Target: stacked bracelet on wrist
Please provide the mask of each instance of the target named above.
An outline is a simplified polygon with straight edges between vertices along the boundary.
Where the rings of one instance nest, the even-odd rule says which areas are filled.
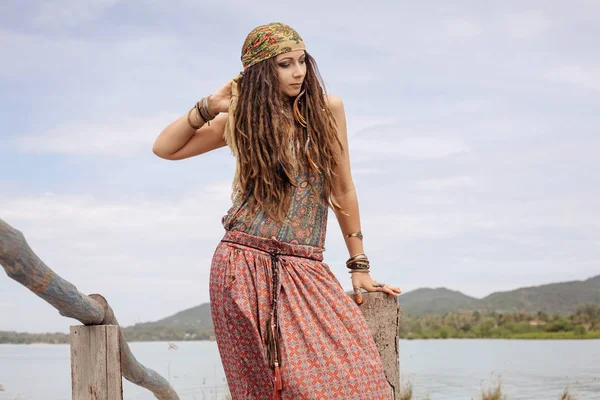
[[[216,117],[216,114],[211,113],[208,106],[208,97],[203,97],[200,101],[196,102],[195,106],[191,108],[187,115],[188,124],[195,129],[199,129],[201,126],[194,125],[191,120],[190,117],[191,112],[195,109],[199,117],[206,123],[210,126],[210,121]]]
[[[368,273],[370,268],[370,264],[367,256],[363,253],[359,253],[349,258],[346,262],[346,266],[350,269],[349,273],[361,272],[362,273]]]

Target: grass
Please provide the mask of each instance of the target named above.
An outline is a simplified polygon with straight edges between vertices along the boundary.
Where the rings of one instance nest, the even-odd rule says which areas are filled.
[[[565,388],[560,398],[560,400],[577,400],[571,393],[570,395],[568,388]]]
[[[496,381],[486,388],[482,388],[478,398],[472,398],[472,400],[509,400],[508,395],[504,393],[502,381],[499,376]],[[400,395],[399,400],[413,400],[413,384],[409,380],[409,382],[402,384],[400,390]],[[561,400],[577,400],[577,398],[569,392],[568,386],[563,392],[558,399]],[[431,400],[429,396],[421,400]]]
[[[501,379],[499,376],[496,383],[485,389],[483,387],[480,394],[479,400],[508,400],[507,395],[503,394],[502,383]]]
[[[412,382],[408,382],[407,384],[401,386],[400,391],[400,399],[398,400],[411,400],[413,395],[413,389]]]

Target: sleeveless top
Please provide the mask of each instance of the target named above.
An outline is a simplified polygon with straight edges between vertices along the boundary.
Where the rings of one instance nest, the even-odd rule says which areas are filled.
[[[275,237],[277,240],[294,244],[307,245],[324,248],[328,213],[328,206],[321,204],[311,189],[311,183],[315,188],[317,193],[321,193],[322,187],[321,175],[310,171],[296,174],[295,179],[298,184],[298,188],[293,188],[293,195],[286,219],[282,222],[277,222],[268,216],[264,210],[257,211],[253,217],[250,213],[250,209],[246,198],[234,202],[226,215],[222,217],[222,224],[226,230],[239,231],[256,236],[268,238]]]

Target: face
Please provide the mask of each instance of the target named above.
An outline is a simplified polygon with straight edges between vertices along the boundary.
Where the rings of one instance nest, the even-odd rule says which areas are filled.
[[[280,89],[282,93],[293,98],[300,93],[304,79],[306,75],[306,63],[304,50],[297,50],[294,51],[278,55],[275,59]]]

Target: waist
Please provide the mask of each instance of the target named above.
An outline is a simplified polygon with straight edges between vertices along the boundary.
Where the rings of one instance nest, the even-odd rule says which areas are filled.
[[[231,230],[226,230],[224,237],[221,241],[232,243],[248,247],[274,255],[291,256],[307,258],[318,261],[322,261],[325,248],[307,245],[302,245],[278,240],[274,237],[270,238],[261,237],[249,234],[244,232]]]

